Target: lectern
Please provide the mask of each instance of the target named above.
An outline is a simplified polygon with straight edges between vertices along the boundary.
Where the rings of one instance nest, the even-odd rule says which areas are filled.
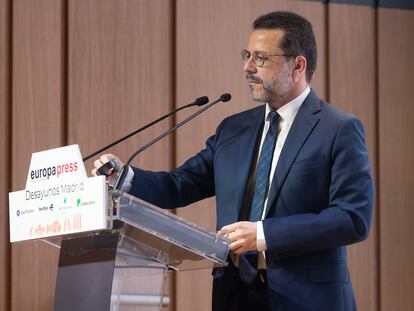
[[[56,238],[43,239],[47,242],[60,248],[59,265],[56,284],[55,302],[54,311],[129,310],[160,310],[169,300],[163,294],[167,269],[182,270],[190,270],[226,266],[229,248],[226,240],[197,226],[167,211],[120,191],[112,191],[108,197],[108,215],[113,229]]]
[[[9,193],[10,242],[20,242],[30,240],[41,240],[61,249],[56,284],[54,311],[101,311],[160,310],[163,304],[168,303],[168,297],[163,296],[167,269],[186,270],[226,266],[229,249],[227,239],[209,232],[169,212],[120,191],[108,191],[104,176],[87,178],[78,145],[72,145],[34,153],[31,160],[25,189]]]
[[[169,303],[169,298],[163,295],[167,270],[190,270],[226,266],[229,249],[227,240],[167,211],[120,191],[108,191],[108,229],[41,239],[46,242],[60,248],[59,264],[56,283],[54,311],[98,311],[161,310],[162,306]]]

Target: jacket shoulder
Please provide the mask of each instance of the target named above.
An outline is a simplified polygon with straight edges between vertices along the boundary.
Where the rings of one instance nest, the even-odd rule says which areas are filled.
[[[261,116],[263,116],[264,119],[265,105],[261,105],[256,107],[234,114],[233,114],[225,118],[222,122],[222,123],[233,124],[245,124],[246,120],[250,120],[253,118],[257,118]]]
[[[351,119],[358,119],[355,115],[351,114],[352,113],[342,111],[341,109],[333,104],[320,99],[321,114],[324,116],[328,117],[334,121],[339,122],[347,121]]]

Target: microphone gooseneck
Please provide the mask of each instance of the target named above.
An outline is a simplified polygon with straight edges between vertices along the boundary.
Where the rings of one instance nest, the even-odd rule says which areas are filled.
[[[185,124],[193,119],[200,114],[219,102],[228,102],[231,98],[231,94],[226,93],[222,95],[221,94],[220,98],[210,103],[205,107],[200,109],[185,119],[156,138],[140,148],[135,152],[131,156],[124,165],[121,170],[118,178],[114,186],[114,190],[120,190],[124,182],[128,172],[128,168],[133,159],[148,148],[174,131]]]
[[[196,106],[202,106],[208,103],[209,101],[208,97],[207,96],[203,96],[196,99],[192,103],[182,106],[167,114],[157,119],[138,129],[113,142],[107,145],[87,156],[81,160],[85,161],[93,157],[114,146],[136,134],[137,134],[146,129],[154,125],[176,113],[179,111],[189,107]]]

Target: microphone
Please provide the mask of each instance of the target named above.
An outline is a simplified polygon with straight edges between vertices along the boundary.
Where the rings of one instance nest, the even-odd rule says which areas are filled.
[[[230,99],[231,101],[231,94],[227,93],[226,93],[222,95],[221,94],[220,101],[225,102],[229,101]]]
[[[110,148],[116,145],[134,135],[139,133],[144,130],[172,115],[183,109],[194,106],[202,106],[208,103],[209,101],[208,97],[207,96],[203,96],[196,99],[191,103],[178,108],[171,112],[157,119],[138,129],[113,142],[108,145],[107,145],[87,156],[81,160],[85,161]],[[105,169],[105,171],[106,171],[114,167],[110,166]],[[101,169],[100,174],[106,174]]]
[[[200,109],[185,119],[156,138],[140,148],[135,152],[132,155],[123,166],[121,170],[120,169],[120,174],[116,181],[113,190],[120,190],[123,184],[128,172],[128,168],[133,159],[148,148],[157,142],[176,130],[177,129],[190,121],[200,114],[219,102],[226,102],[230,100],[232,96],[228,93],[226,93],[222,95],[221,94],[220,98],[207,105],[206,107]]]

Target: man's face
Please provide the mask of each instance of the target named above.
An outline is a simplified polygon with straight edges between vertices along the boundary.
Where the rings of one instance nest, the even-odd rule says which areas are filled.
[[[289,58],[281,56],[270,56],[273,55],[282,55],[286,53],[278,46],[284,34],[283,30],[275,29],[260,29],[253,31],[250,35],[247,50],[252,54],[255,52],[260,52],[268,58],[265,62],[262,67],[258,67],[253,61],[253,57],[249,58],[244,67],[249,85],[251,94],[254,101],[263,102],[267,102],[276,108],[284,103],[284,99],[288,97],[293,85],[292,73],[294,65],[294,61]]]

